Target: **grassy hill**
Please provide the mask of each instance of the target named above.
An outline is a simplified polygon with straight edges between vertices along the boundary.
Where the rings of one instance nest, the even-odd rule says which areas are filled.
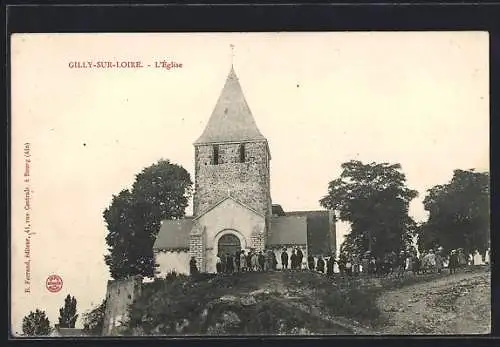
[[[164,279],[145,284],[142,295],[135,301],[130,310],[130,319],[126,333],[133,335],[229,335],[322,334],[377,334],[390,324],[384,305],[380,300],[384,295],[412,285],[423,285],[437,281],[449,275],[432,275],[415,278],[410,276],[404,279],[351,279],[329,278],[314,272],[302,271],[297,272],[239,273],[228,275],[215,275],[203,274],[193,278],[173,274]]]

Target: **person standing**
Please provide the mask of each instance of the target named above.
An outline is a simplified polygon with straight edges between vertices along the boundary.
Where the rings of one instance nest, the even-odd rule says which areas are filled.
[[[198,271],[197,264],[196,260],[194,256],[192,256],[189,264],[190,266],[190,275],[192,276],[198,274]]]
[[[322,257],[323,256],[319,256],[318,258],[317,265],[317,271],[321,273],[324,273],[325,267],[325,263]]]
[[[254,251],[250,250],[246,257],[246,262],[247,270],[249,271],[253,271],[252,264],[252,258],[253,252]]]
[[[235,265],[234,256],[233,254],[229,254],[229,262],[228,260],[230,267],[230,273],[233,273],[235,270]]]
[[[270,271],[271,267],[271,260],[270,256],[269,251],[268,251],[263,254],[264,260],[264,265],[263,267],[265,272]]]
[[[217,255],[216,258],[216,271],[217,273],[221,273],[222,271],[222,261],[219,255]]]
[[[299,247],[297,247],[297,267],[300,271],[301,267],[302,269],[303,254]]]
[[[346,275],[349,277],[353,276],[352,275],[352,261],[350,255],[346,260],[345,267]]]
[[[369,271],[367,272],[371,275],[375,275],[376,273],[377,268],[376,263],[376,258],[373,256],[372,255],[369,261],[368,268]]]
[[[256,254],[256,271],[262,271],[264,270],[265,262],[265,258],[261,251],[257,254],[259,255]]]
[[[246,260],[245,251],[243,250],[242,249],[239,256],[240,260],[240,270],[241,272],[245,272],[247,267],[246,266]]]
[[[272,270],[275,271],[277,270],[277,262],[278,264],[277,260],[276,255],[274,251],[271,251],[272,265]]]
[[[434,273],[436,269],[436,257],[433,249],[430,249],[428,255],[428,265],[430,269],[431,273]]]
[[[436,267],[437,273],[441,274],[444,264],[443,265],[444,261],[442,254],[442,248],[438,248],[436,252],[435,258],[436,262]]]
[[[229,253],[226,253],[225,256],[225,273],[230,273],[231,271],[232,263],[232,259],[230,257]]]
[[[288,268],[288,254],[286,250],[286,248],[284,248],[281,254],[282,271],[283,270],[287,270]]]
[[[295,270],[296,268],[297,260],[297,256],[296,251],[297,250],[293,249],[291,257],[291,270]]]
[[[368,250],[363,256],[362,261],[361,259],[362,265],[362,272],[364,275],[368,275],[369,273],[369,262],[370,264],[369,254],[370,254]]]
[[[333,276],[334,272],[334,269],[335,259],[333,255],[331,256],[330,256],[327,262],[327,275],[329,276]]]
[[[314,271],[315,269],[315,260],[314,258],[310,253],[307,258],[308,266],[308,267],[310,271]]]
[[[240,271],[240,251],[236,251],[234,254],[234,271],[236,272]]]
[[[463,249],[461,248],[459,248],[458,251],[458,264],[460,268],[465,268],[467,266],[467,262],[465,254]]]
[[[404,277],[404,275],[406,267],[406,257],[407,259],[405,252],[402,250],[401,250],[399,255],[397,258],[396,263],[397,261],[396,267],[397,271],[396,276],[399,277]]]
[[[359,276],[360,268],[359,254],[358,256],[357,254],[353,257],[352,258],[352,263],[353,275],[355,276]]]
[[[457,250],[452,250],[449,257],[449,262],[448,266],[450,273],[451,274],[456,273],[459,264],[458,259],[458,257],[456,251]]]

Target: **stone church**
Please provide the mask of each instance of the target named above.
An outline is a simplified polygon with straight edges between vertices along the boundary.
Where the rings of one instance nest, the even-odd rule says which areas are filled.
[[[239,250],[258,250],[273,249],[277,254],[278,268],[282,267],[280,253],[285,249],[291,254],[293,248],[300,247],[304,254],[304,263],[309,253],[314,256],[335,254],[336,248],[336,233],[334,215],[329,211],[301,211],[285,212],[279,204],[272,204],[270,189],[270,168],[271,152],[267,140],[259,130],[244,96],[240,83],[232,66],[215,107],[203,133],[194,143],[195,157],[195,187],[193,199],[193,215],[181,220],[167,220],[163,221],[154,245],[155,260],[158,267],[156,276],[161,277],[172,271],[179,273],[188,273],[190,256],[196,257],[198,268],[203,272],[216,272],[216,254],[234,253]]]

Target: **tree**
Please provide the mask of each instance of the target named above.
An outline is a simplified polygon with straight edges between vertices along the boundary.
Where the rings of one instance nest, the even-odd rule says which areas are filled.
[[[443,185],[437,185],[429,189],[424,201],[424,209],[429,212],[428,220],[423,224],[418,233],[419,247],[426,249],[439,244],[447,252],[452,249],[463,248],[466,254],[471,254],[478,252],[484,256],[489,246],[490,236],[490,228],[489,221],[490,217],[489,198],[490,193],[489,186],[489,174],[484,172],[476,172],[472,170],[455,170],[450,182]]]
[[[101,304],[88,312],[84,314],[83,318],[84,326],[84,331],[91,335],[101,335],[103,331],[105,313],[106,305],[106,299],[104,299]]]
[[[34,312],[32,311],[26,316],[23,319],[22,327],[23,335],[28,336],[46,336],[50,334],[52,329],[51,330],[50,323],[45,312],[38,309]]]
[[[342,172],[340,177],[330,182],[328,188],[328,194],[320,200],[320,204],[326,208],[337,212],[340,220],[350,222],[351,229],[344,242],[341,249],[360,254],[370,249],[376,256],[381,256],[386,252],[409,248],[412,242],[412,238],[417,231],[416,224],[408,214],[409,202],[418,195],[417,191],[409,189],[406,185],[405,175],[401,172],[401,164],[375,163],[365,164],[360,161],[353,160],[342,164]]]
[[[75,297],[71,297],[69,293],[65,299],[65,303],[63,307],[59,309],[60,316],[58,317],[59,322],[58,327],[63,328],[74,328],[76,321],[78,317],[77,310],[76,305],[77,307],[77,301]]]
[[[167,160],[162,160],[144,169],[137,175],[131,190],[122,190],[118,195],[114,195],[111,204],[103,213],[108,232],[106,239],[109,253],[104,258],[114,279],[124,278],[135,275],[150,277],[154,275],[154,264],[153,245],[161,225],[161,220],[172,219],[179,219],[185,216],[185,211],[192,193],[192,183],[189,173],[181,166],[171,163]]]

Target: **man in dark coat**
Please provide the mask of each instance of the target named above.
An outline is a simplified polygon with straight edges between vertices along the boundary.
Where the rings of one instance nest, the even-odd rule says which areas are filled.
[[[265,265],[265,259],[266,261],[264,254],[263,256],[262,252],[259,252],[258,257],[258,263],[260,271],[264,271]]]
[[[272,270],[275,271],[277,270],[277,262],[278,264],[277,260],[276,255],[274,251],[270,251],[272,252],[271,257],[272,255]]]
[[[324,273],[325,263],[322,257],[320,255],[318,258],[317,264],[317,268],[318,272],[323,273]]]
[[[333,276],[334,272],[334,267],[335,259],[333,255],[328,259],[327,264],[327,275],[329,276]]]
[[[450,274],[456,273],[457,269],[459,266],[459,261],[458,256],[455,250],[452,250],[449,257],[449,262],[448,266],[449,268]]]
[[[286,250],[287,249],[283,249],[282,253],[281,254],[281,258],[282,268],[283,270],[288,269],[288,254]]]
[[[236,251],[234,255],[234,261],[235,267],[234,271],[237,272],[239,272],[240,268],[240,252],[242,251]]]
[[[297,256],[296,251],[297,250],[293,249],[291,257],[291,269],[294,270],[296,269],[297,261]]]
[[[315,268],[315,262],[314,258],[310,253],[307,258],[308,266],[309,270],[313,271]]]
[[[226,257],[226,264],[228,272],[228,273],[232,273],[234,270],[234,263],[232,255],[228,253]]]
[[[296,264],[298,269],[301,269],[302,268],[303,254],[301,250],[297,246],[297,264]]]
[[[216,257],[216,269],[217,273],[221,273],[222,271],[222,264],[223,266],[221,258],[218,254]]]
[[[192,256],[189,264],[190,266],[190,275],[194,275],[198,273],[197,263],[195,258],[196,257]]]
[[[253,271],[251,260],[253,253],[253,251],[252,251],[248,252],[248,253],[246,257],[246,266],[248,271]]]

